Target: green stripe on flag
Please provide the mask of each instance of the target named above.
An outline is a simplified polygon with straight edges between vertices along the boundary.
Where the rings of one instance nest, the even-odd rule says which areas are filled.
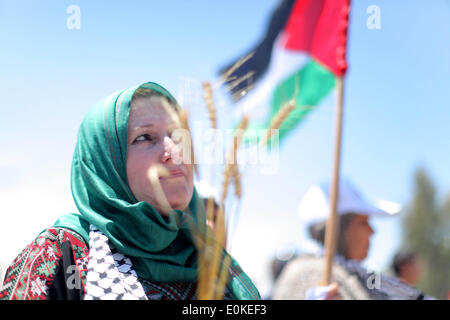
[[[244,141],[247,145],[259,142],[266,134],[262,129],[268,129],[273,118],[284,104],[295,98],[296,107],[284,121],[279,129],[279,142],[304,119],[332,90],[335,86],[336,80],[334,74],[319,63],[311,59],[305,66],[293,74],[276,86],[272,98],[271,110],[266,121],[262,123],[251,122],[244,137]],[[267,144],[269,150],[271,144],[269,140]]]
[[[296,107],[283,122],[279,131],[279,137],[280,141],[306,117],[332,90],[335,86],[336,80],[334,74],[318,63],[311,59],[305,66],[278,85],[275,89],[272,100],[270,115],[264,127],[268,128],[272,119],[277,113],[283,105],[293,99],[295,99]]]

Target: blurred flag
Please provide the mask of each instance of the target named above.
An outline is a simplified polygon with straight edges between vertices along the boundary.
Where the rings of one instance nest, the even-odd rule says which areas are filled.
[[[270,106],[269,110],[265,109],[263,113],[265,119],[259,123],[252,123],[251,128],[268,128],[272,119],[284,104],[291,100],[295,101],[295,108],[281,125],[279,135],[280,140],[290,131],[317,105],[331,92],[335,85],[335,78],[345,75],[347,64],[345,59],[346,49],[348,20],[350,0],[282,0],[272,14],[266,34],[258,45],[240,58],[220,70],[221,76],[225,78],[224,82],[241,111],[252,116],[255,112],[260,114],[265,105]]]

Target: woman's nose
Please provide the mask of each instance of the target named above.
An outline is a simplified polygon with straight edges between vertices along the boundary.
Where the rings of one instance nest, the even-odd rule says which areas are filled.
[[[170,137],[166,136],[165,138],[164,136],[163,146],[164,146],[163,150],[162,161],[165,162],[171,159],[172,159],[177,165],[180,157],[181,157],[180,150],[178,147]]]

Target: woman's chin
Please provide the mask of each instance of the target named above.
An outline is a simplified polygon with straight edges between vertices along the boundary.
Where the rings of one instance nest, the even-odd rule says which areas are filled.
[[[182,192],[173,193],[167,199],[171,207],[176,210],[183,210],[187,208],[192,197],[192,193],[189,194],[189,193],[185,191],[180,191]]]

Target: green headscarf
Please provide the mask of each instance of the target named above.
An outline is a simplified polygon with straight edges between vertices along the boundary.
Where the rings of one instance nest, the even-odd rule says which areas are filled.
[[[89,225],[92,224],[105,234],[118,251],[130,257],[139,276],[150,281],[163,282],[180,281],[197,282],[197,253],[190,230],[193,224],[197,230],[206,230],[205,224],[206,220],[204,206],[195,189],[191,200],[185,212],[177,210],[165,218],[149,203],[136,200],[129,187],[126,176],[126,158],[128,131],[128,120],[133,93],[139,88],[147,88],[160,93],[176,104],[176,101],[168,91],[156,83],[149,82],[113,94],[93,107],[88,113],[81,124],[72,163],[71,178],[72,195],[80,214],[71,214],[60,217],[53,226],[72,229],[81,235],[87,243],[89,239]],[[238,299],[254,299],[260,297],[247,275],[243,273],[231,279],[228,285]],[[234,260],[233,265],[238,266]]]

